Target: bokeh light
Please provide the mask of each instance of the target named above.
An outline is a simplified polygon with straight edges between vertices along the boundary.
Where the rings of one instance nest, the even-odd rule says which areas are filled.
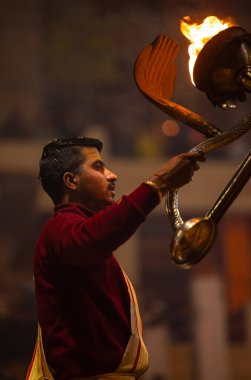
[[[180,130],[180,126],[179,125],[176,121],[172,120],[165,120],[162,124],[161,129],[164,135],[170,137],[174,137],[178,134]]]

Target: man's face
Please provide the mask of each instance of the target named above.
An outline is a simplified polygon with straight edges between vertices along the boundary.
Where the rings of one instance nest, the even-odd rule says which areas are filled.
[[[93,147],[82,147],[80,150],[84,157],[84,162],[80,166],[78,171],[75,176],[75,180],[77,187],[75,194],[79,203],[93,211],[98,211],[113,203],[115,194],[115,183],[117,179],[117,175],[110,171],[105,165],[98,150]]]

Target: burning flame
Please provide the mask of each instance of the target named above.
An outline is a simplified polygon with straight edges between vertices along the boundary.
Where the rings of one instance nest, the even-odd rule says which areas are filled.
[[[180,24],[180,28],[182,33],[191,43],[188,48],[189,56],[190,56],[189,63],[189,70],[192,81],[194,85],[193,76],[193,69],[198,55],[204,46],[213,36],[217,34],[221,31],[235,25],[234,19],[221,20],[214,16],[209,16],[204,19],[202,23],[193,23],[188,15],[181,20]]]

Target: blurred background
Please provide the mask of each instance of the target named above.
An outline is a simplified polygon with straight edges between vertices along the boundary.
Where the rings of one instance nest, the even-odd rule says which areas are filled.
[[[154,0],[10,0],[0,5],[0,221],[0,380],[23,380],[32,356],[36,335],[36,315],[32,274],[33,251],[36,238],[43,223],[52,214],[53,204],[42,191],[37,180],[39,158],[43,145],[53,138],[80,135],[99,137],[105,144],[103,155],[108,166],[119,175],[117,196],[127,193],[151,175],[164,161],[173,155],[190,149],[203,139],[200,134],[168,117],[143,97],[137,89],[133,76],[134,63],[139,52],[160,34],[165,34],[177,42],[181,48],[177,60],[177,72],[174,101],[200,114],[224,130],[231,127],[250,111],[251,98],[238,106],[237,110],[225,111],[214,108],[205,95],[191,84],[187,66],[187,42],[179,30],[179,20],[187,15],[198,22],[209,15],[234,17],[239,25],[251,33],[250,0]],[[205,259],[190,270],[183,270],[170,262],[169,246],[173,234],[162,203],[148,218],[134,237],[115,254],[129,274],[137,291],[144,323],[145,340],[150,352],[150,368],[144,380],[251,380],[251,206],[250,201],[251,187],[249,182],[218,226],[217,240]],[[250,147],[250,133],[230,146],[210,154],[191,184],[180,191],[180,206],[183,219],[203,215],[220,194]]]

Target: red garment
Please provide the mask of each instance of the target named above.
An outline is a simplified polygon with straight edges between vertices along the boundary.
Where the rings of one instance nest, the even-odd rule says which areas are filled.
[[[42,230],[36,246],[34,264],[34,272],[38,318],[41,328],[45,353],[48,363],[55,371],[54,376],[55,380],[65,380],[76,377],[93,376],[99,374],[115,371],[121,361],[131,333],[130,318],[130,299],[127,286],[121,269],[112,252],[127,240],[144,220],[146,216],[158,203],[159,199],[155,191],[146,184],[142,184],[128,196],[124,196],[120,201],[95,214],[82,206],[74,204],[63,204],[55,207],[55,214],[46,224]]]

